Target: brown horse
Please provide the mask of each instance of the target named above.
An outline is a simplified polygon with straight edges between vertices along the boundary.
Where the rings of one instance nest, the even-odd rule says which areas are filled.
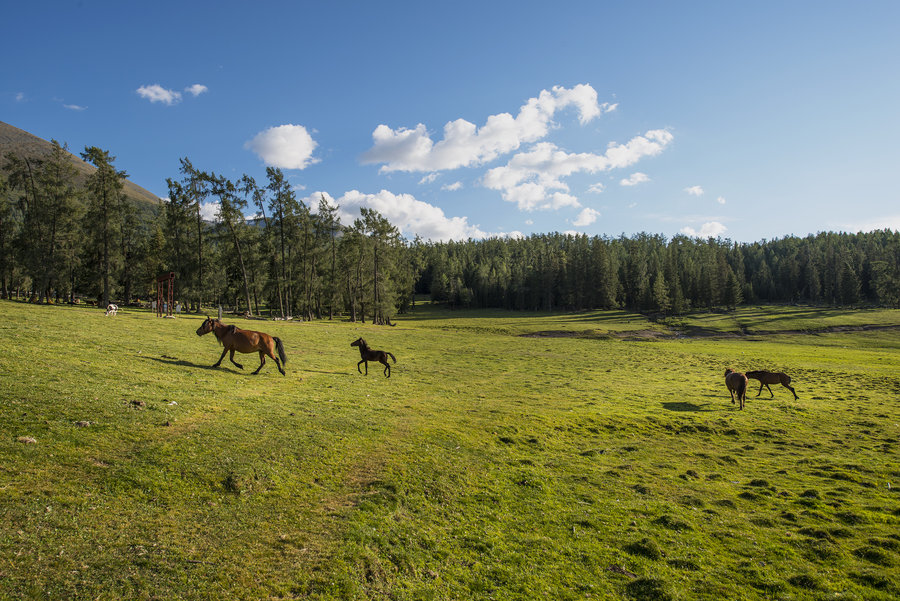
[[[259,351],[261,364],[253,374],[258,374],[265,363],[265,355],[271,357],[275,362],[281,374],[287,375],[281,365],[286,364],[286,356],[281,339],[261,332],[240,329],[233,325],[225,325],[220,320],[208,317],[196,331],[198,337],[213,332],[224,348],[219,360],[212,366],[217,368],[230,350],[230,361],[239,368],[243,370],[243,366],[234,360],[234,352],[249,353]],[[274,354],[277,349],[278,357]]]
[[[353,346],[359,347],[361,358],[357,365],[358,372],[363,373],[359,366],[364,363],[366,370],[365,375],[367,375],[368,369],[368,361],[377,361],[381,363],[385,366],[383,373],[390,378],[391,369],[387,359],[388,355],[396,364],[396,358],[390,352],[370,349],[364,339],[360,338],[350,344],[351,348]]]
[[[745,396],[748,380],[747,376],[743,374],[726,368],[725,373],[725,382],[728,389],[731,394],[732,403],[735,404],[735,394],[736,392],[739,403],[739,409],[742,410],[745,404]]]
[[[795,400],[800,400],[794,389],[790,384],[792,380],[791,377],[781,372],[771,372],[760,370],[758,371],[749,371],[745,374],[748,378],[760,381],[760,387],[757,396],[760,396],[763,386],[768,389],[772,398],[774,397],[774,394],[769,386],[771,384],[779,384],[788,389],[793,393]]]

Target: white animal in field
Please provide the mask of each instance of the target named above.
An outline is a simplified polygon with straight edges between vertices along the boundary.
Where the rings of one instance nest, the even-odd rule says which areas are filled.
[[[114,316],[116,315],[118,310],[118,306],[115,304],[110,303],[107,308],[105,316],[113,315]]]

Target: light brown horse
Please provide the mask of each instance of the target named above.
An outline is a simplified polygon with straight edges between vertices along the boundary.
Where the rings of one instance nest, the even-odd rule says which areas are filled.
[[[741,373],[733,371],[732,369],[725,369],[725,383],[731,395],[732,403],[735,404],[735,393],[739,402],[739,409],[742,410],[745,404],[745,396],[748,380],[747,376]]]
[[[748,378],[760,381],[760,387],[757,396],[760,396],[763,386],[768,389],[772,398],[774,397],[774,394],[769,386],[771,384],[779,384],[788,389],[793,393],[795,400],[800,400],[794,389],[791,385],[791,377],[781,372],[771,372],[760,370],[758,371],[749,371],[745,374]]]
[[[396,364],[396,358],[390,352],[370,349],[364,339],[359,338],[349,345],[359,347],[361,358],[357,365],[359,373],[363,373],[359,366],[364,363],[366,370],[365,375],[367,375],[368,369],[368,361],[377,361],[381,363],[385,366],[383,373],[388,377],[390,377],[391,368],[387,360],[388,355]]]
[[[243,370],[243,366],[234,360],[235,351],[246,353],[259,352],[261,364],[253,374],[258,374],[265,364],[265,357],[269,356],[274,360],[281,374],[287,375],[281,365],[286,364],[286,356],[281,339],[261,332],[240,329],[233,325],[226,325],[219,320],[208,317],[196,331],[198,337],[213,332],[224,348],[219,360],[212,366],[217,368],[230,350],[230,361],[239,368]],[[274,354],[277,349],[278,357]]]

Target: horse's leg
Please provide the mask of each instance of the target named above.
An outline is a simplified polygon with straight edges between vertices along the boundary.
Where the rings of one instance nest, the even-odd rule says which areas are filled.
[[[771,398],[774,398],[774,394],[771,389],[768,383],[765,384],[765,385],[769,392],[770,392]]]
[[[783,386],[790,390],[793,393],[795,400],[799,400],[799,398],[794,389],[794,388],[787,384],[783,384]]]
[[[733,404],[735,403],[734,392],[730,387],[729,390],[731,397],[731,401]]]
[[[283,375],[287,375],[283,368],[277,356],[275,355],[270,347],[266,349],[266,354],[276,362],[276,365],[279,371]]]
[[[764,384],[762,381],[760,381],[760,385],[758,393],[756,396],[760,396],[762,388],[763,388]]]
[[[228,348],[224,348],[222,353],[219,359],[212,367],[219,367],[227,352],[228,352]]]
[[[386,358],[384,358],[381,362],[385,367],[384,371],[383,372],[389,379],[391,369],[389,364],[388,363]]]
[[[363,373],[361,368],[359,366],[365,362],[365,360],[361,360],[357,365],[358,371],[361,375]],[[366,366],[367,368],[367,365]]]
[[[234,359],[235,349],[232,348],[230,352],[230,361],[236,366],[241,369],[243,369],[243,366],[235,361]]]
[[[257,370],[252,373],[255,375],[259,373],[259,372],[265,364],[265,352],[263,351],[259,351],[260,359],[261,363]]]

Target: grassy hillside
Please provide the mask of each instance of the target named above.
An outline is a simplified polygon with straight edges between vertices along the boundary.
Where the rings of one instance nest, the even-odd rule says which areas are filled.
[[[37,137],[25,131],[0,121],[0,167],[5,162],[3,158],[9,152],[13,152],[21,156],[32,158],[42,158],[50,155],[52,146],[50,142]],[[139,206],[144,207],[149,204],[155,208],[160,200],[157,196],[143,188],[127,180],[124,183],[124,191],[127,197]],[[76,154],[71,154],[72,162],[78,171],[80,181],[95,171],[95,167],[81,160],[77,154],[82,149],[72,149]],[[60,144],[64,144],[65,140],[59,140]],[[110,149],[114,155],[114,149]]]
[[[196,337],[199,318],[158,319],[145,311],[121,311],[115,319],[94,308],[37,306],[1,301],[0,338],[0,598],[550,599],[893,599],[900,595],[900,456],[898,452],[900,341],[896,329],[822,331],[822,326],[900,325],[900,312],[801,314],[787,308],[754,308],[730,317],[751,331],[774,331],[773,321],[786,324],[779,335],[683,337],[687,325],[656,324],[632,314],[603,312],[528,316],[499,312],[451,312],[423,305],[393,328],[338,322],[295,323],[233,320],[240,326],[281,336],[288,351],[287,378],[271,362],[255,377],[256,356],[243,355],[244,372],[227,363],[211,370],[221,351],[212,337]],[[742,413],[731,404],[721,376],[726,368],[786,370],[801,400],[779,386],[757,398],[755,386]],[[359,336],[397,356],[391,379],[372,364],[367,377],[357,373],[358,352],[348,344]]]

